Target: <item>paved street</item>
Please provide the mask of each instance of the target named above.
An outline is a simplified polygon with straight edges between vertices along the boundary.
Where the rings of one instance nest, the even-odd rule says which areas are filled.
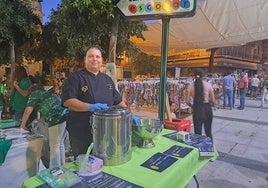
[[[246,102],[246,106],[244,110],[232,109],[233,110],[219,109],[214,110],[213,128],[212,129],[214,142],[220,156],[213,162],[209,162],[196,176],[199,182],[199,188],[268,188],[268,100],[266,103],[264,108],[260,108],[260,100],[251,100],[247,97]],[[143,117],[153,117],[157,118],[158,116],[157,110],[144,107],[141,111],[137,112],[133,110],[134,113]],[[197,185],[193,178],[188,184],[187,188],[196,188]],[[236,100],[236,106],[237,108],[240,100]],[[187,119],[191,119],[193,117],[188,115]]]

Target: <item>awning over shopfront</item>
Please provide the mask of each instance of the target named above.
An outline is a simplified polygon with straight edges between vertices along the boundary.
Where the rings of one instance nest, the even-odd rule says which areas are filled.
[[[245,44],[249,42],[266,39],[268,38],[268,0],[205,0],[201,1],[198,1],[198,5],[195,16],[188,18],[171,18],[169,26],[169,46],[168,55],[174,55],[180,52],[192,49],[209,49],[217,47],[237,46]],[[148,54],[160,56],[161,52],[162,23],[161,20],[146,23],[149,29],[143,33],[145,37],[145,41],[136,38],[132,38],[133,42],[143,51]]]
[[[257,63],[241,61],[240,60],[236,60],[221,58],[215,58],[214,65],[214,66],[225,67],[232,68],[236,68],[252,70],[256,70],[258,69],[258,65]]]
[[[217,67],[223,67],[236,69],[240,69],[257,70],[259,65],[258,63],[250,62],[248,62],[244,60],[233,59],[220,57],[215,57],[214,60],[214,66]],[[201,59],[195,59],[179,61],[170,61],[169,64],[172,67],[182,67],[180,68],[187,67],[208,67],[209,65],[209,58],[205,58]]]

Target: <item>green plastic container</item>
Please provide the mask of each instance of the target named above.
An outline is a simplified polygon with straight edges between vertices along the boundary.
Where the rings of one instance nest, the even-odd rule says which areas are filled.
[[[10,128],[19,127],[20,123],[12,119],[8,119],[4,120],[0,120],[0,129],[5,129]]]

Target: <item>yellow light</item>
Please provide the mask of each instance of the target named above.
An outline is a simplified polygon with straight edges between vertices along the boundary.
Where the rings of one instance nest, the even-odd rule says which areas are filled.
[[[163,9],[167,12],[171,12],[171,8],[170,3],[169,4],[166,0],[163,4]]]

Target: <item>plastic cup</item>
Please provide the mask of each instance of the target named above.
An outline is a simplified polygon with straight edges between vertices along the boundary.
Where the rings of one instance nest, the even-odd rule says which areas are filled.
[[[81,154],[77,156],[76,159],[76,163],[78,167],[78,173],[81,175],[89,175],[91,172],[91,165],[88,161],[88,159],[85,160],[87,161],[85,161],[83,166],[83,162],[85,155],[86,154]]]

